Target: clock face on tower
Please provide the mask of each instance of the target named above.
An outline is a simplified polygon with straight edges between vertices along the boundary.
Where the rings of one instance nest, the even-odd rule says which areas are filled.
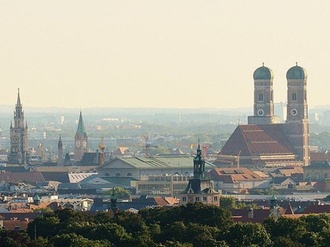
[[[76,147],[78,147],[79,149],[80,145],[80,141],[76,141]]]
[[[264,111],[261,109],[259,109],[257,113],[259,117],[260,116],[263,116],[264,115]]]
[[[85,149],[87,147],[87,143],[88,142],[84,141],[83,140],[82,145]]]
[[[292,109],[291,111],[291,115],[294,116],[296,116],[298,112],[297,109]]]

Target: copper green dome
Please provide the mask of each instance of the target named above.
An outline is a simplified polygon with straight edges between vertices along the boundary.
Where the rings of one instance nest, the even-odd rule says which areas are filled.
[[[297,65],[292,67],[287,71],[286,78],[289,79],[305,79],[307,78],[307,74],[305,69],[301,67],[296,64]]]
[[[267,67],[266,68],[263,64],[263,66],[256,69],[253,75],[254,80],[269,80],[273,79],[273,74],[272,70]]]

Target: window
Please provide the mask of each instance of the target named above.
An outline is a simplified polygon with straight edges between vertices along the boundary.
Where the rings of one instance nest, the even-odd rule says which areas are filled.
[[[263,101],[264,99],[264,98],[262,93],[259,93],[258,97],[258,101]]]
[[[185,197],[183,197],[182,200],[185,201],[188,199]]]
[[[128,177],[133,175],[129,172],[127,174]]]
[[[292,100],[297,100],[297,97],[296,93],[292,93]]]
[[[216,195],[214,198],[214,201],[218,201],[218,197]]]
[[[203,201],[207,201],[207,197],[203,197]]]
[[[105,175],[107,178],[110,174],[109,173],[105,173]]]
[[[196,202],[199,202],[200,200],[199,196],[198,198],[197,196],[195,199]]]
[[[120,177],[122,175],[119,173],[120,172],[116,173],[116,177]]]

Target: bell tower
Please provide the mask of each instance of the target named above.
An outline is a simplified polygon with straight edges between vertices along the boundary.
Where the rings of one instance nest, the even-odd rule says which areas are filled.
[[[75,161],[79,161],[82,159],[84,152],[85,154],[88,150],[88,140],[87,133],[86,133],[83,121],[82,112],[80,112],[79,120],[77,130],[75,136],[75,140],[74,159]]]
[[[14,116],[14,126],[11,122],[10,129],[10,152],[8,156],[8,163],[24,164],[28,162],[29,161],[28,138],[28,128],[27,124],[24,120],[24,113],[20,97],[20,92],[18,88],[17,102],[15,107]]]
[[[216,190],[215,190],[213,186],[213,182],[206,176],[205,169],[205,160],[202,156],[202,151],[199,142],[198,144],[197,153],[193,160],[193,178],[189,179],[188,185],[184,191],[180,194],[180,205],[185,205],[188,203],[201,202],[204,204],[215,205],[219,206],[220,198],[219,199],[220,193]]]
[[[308,109],[307,100],[307,74],[304,68],[300,67],[297,63],[296,66],[291,67],[287,72],[286,76],[287,80],[287,114],[286,129],[286,133],[288,137],[295,149],[298,155],[300,160],[302,160],[304,165],[309,165],[310,161],[309,131]]]
[[[254,115],[248,117],[248,124],[270,124],[279,122],[278,118],[274,116],[273,88],[273,74],[272,70],[267,67],[263,65],[256,69],[253,75],[254,83]]]

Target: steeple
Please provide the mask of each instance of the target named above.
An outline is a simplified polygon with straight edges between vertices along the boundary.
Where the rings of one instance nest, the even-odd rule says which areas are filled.
[[[80,110],[79,122],[78,120],[78,125],[76,133],[76,135],[79,134],[77,135],[83,136],[85,132],[85,129],[83,121],[82,113]]]
[[[80,110],[79,120],[77,130],[75,136],[75,145],[74,156],[75,161],[81,161],[82,158],[84,153],[88,152],[88,140],[87,133],[86,133],[83,121],[82,113]]]
[[[16,109],[18,107],[22,108],[20,97],[19,87],[18,89],[18,93],[17,100]]]
[[[200,141],[198,141],[197,153],[195,157],[194,158],[194,178],[198,178],[201,179],[205,178],[205,161],[203,157],[202,156],[202,151],[200,145]]]
[[[58,147],[59,149],[63,148],[63,143],[62,142],[61,135],[59,135]]]

